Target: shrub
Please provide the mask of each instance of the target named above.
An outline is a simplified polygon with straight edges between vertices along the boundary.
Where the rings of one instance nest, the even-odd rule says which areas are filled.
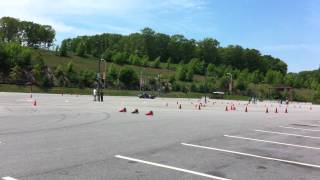
[[[122,69],[119,74],[119,81],[121,82],[122,86],[128,89],[134,89],[138,87],[139,85],[139,81],[137,73],[131,68],[130,67],[126,67]]]

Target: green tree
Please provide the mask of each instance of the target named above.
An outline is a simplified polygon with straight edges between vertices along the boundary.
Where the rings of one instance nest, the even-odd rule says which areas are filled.
[[[126,63],[127,63],[127,58],[125,53],[118,52],[117,54],[116,52],[116,54],[112,56],[112,61],[116,64],[122,65]]]
[[[265,82],[269,84],[278,85],[282,83],[283,83],[283,77],[282,73],[277,71],[269,70],[266,75],[265,78]]]
[[[181,81],[192,81],[193,79],[193,70],[189,67],[186,65],[180,65],[178,68],[177,72],[176,73],[177,79]]]
[[[131,56],[130,54],[129,60],[132,65],[135,65],[140,66],[142,63],[140,57],[134,54],[132,54]]]
[[[62,68],[61,65],[58,65],[55,70],[54,72],[55,78],[56,76],[58,86],[63,86],[63,88],[66,84],[66,80],[65,73]]]
[[[153,63],[152,61],[152,67],[155,68],[160,68],[161,62],[160,61],[160,57],[157,57]]]
[[[141,60],[141,65],[145,67],[148,67],[149,65],[148,60],[149,62],[149,57],[147,56],[143,56]]]
[[[219,64],[219,57],[217,47],[218,49],[219,43],[217,40],[211,38],[207,38],[203,40],[199,42],[198,42],[200,58],[204,60],[206,63],[210,63]]]
[[[62,41],[61,46],[59,49],[59,55],[64,57],[68,56],[67,49],[67,43],[64,39],[64,41]]]
[[[172,61],[171,58],[168,58],[166,64],[166,68],[169,69],[170,69]]]
[[[11,64],[9,57],[9,55],[7,51],[5,49],[4,45],[0,43],[0,77],[2,72],[5,77],[8,73],[9,73]]]
[[[66,71],[65,73],[66,77],[71,84],[74,85],[78,84],[78,75],[74,68],[74,65],[72,61],[70,61],[67,65]]]
[[[191,59],[191,60],[188,65],[189,65],[189,68],[192,69],[195,74],[197,74],[204,75],[205,73],[205,65],[204,61],[201,61],[201,60],[197,58],[195,58]]]
[[[112,64],[111,64],[108,69],[107,74],[107,82],[111,85],[115,85],[118,79],[118,72],[116,67]]]
[[[80,42],[77,47],[76,52],[77,55],[81,57],[85,57],[86,53],[86,47],[84,42]]]
[[[10,74],[9,76],[12,82],[16,83],[20,80],[22,79],[22,72],[21,68],[17,65],[16,65],[12,68],[11,69]]]
[[[18,42],[20,24],[19,26],[19,20],[11,17],[2,17],[0,20],[0,41],[5,42]]]
[[[119,74],[119,80],[124,88],[131,89],[136,89],[139,85],[139,81],[137,73],[131,68],[130,67],[126,67],[122,69]]]
[[[93,72],[91,72],[87,70],[82,70],[81,72],[80,70],[79,77],[79,86],[82,87],[89,87],[93,84],[95,77],[95,73]]]

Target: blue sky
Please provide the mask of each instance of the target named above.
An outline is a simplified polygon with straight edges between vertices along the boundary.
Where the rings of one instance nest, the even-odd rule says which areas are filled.
[[[287,0],[176,0],[106,0],[12,0],[0,0],[0,16],[11,16],[40,23],[52,25],[57,31],[57,43],[67,37],[73,37],[86,34],[90,35],[105,32],[128,34],[139,31],[144,27],[150,27],[159,32],[170,34],[182,34],[189,38],[200,40],[206,37],[212,37],[218,40],[223,47],[232,44],[238,44],[244,47],[259,49],[263,54],[270,54],[283,60],[288,64],[289,71],[294,72],[305,70],[319,69],[320,61],[320,0],[303,0],[299,1]]]

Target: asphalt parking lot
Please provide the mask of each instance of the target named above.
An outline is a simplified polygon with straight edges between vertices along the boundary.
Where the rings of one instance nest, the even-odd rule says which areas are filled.
[[[248,105],[243,101],[226,101],[210,99],[206,106],[203,101],[195,99],[171,99],[159,98],[152,100],[139,99],[135,97],[105,97],[103,102],[93,102],[91,96],[34,94],[31,99],[29,94],[17,93],[0,93],[0,178],[4,180],[137,180],[157,180],[172,179],[187,180],[191,179],[244,180],[268,180],[272,179],[291,180],[320,180],[320,107],[306,103],[293,103],[288,106],[282,105],[272,102],[263,102]],[[139,108],[139,114],[130,114],[134,108]],[[145,116],[146,112],[153,110],[154,116]],[[117,112],[124,107],[128,109],[126,113]],[[233,104],[236,110],[230,110]]]

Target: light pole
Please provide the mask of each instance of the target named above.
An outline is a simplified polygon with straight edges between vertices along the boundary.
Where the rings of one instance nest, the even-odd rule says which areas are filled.
[[[105,60],[101,58],[98,63],[98,67],[97,80],[98,81],[97,85],[98,101],[101,101],[99,100],[103,101],[103,92],[100,90],[105,87],[105,81],[104,79],[104,84],[102,87],[101,78],[101,62],[104,62],[104,68],[106,68],[106,62]],[[104,76],[103,78],[105,78]]]
[[[226,74],[230,76],[229,89],[230,94],[232,94],[233,82],[233,75],[230,73],[228,73]]]
[[[205,104],[207,104],[207,90],[208,92],[207,88],[208,90],[207,83],[207,74],[208,74],[206,70],[205,75]]]
[[[144,68],[140,70],[140,84],[139,82],[140,88],[140,94],[142,90],[142,88],[144,85],[144,81],[143,74],[145,70],[145,68]]]
[[[158,96],[160,96],[161,87],[160,74],[158,74]]]

